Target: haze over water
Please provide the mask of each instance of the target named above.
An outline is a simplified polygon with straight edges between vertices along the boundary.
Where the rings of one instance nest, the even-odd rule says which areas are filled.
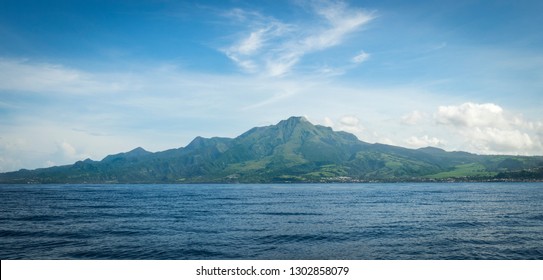
[[[392,184],[242,185],[0,185],[0,259],[543,259],[543,183],[475,183],[429,184],[396,183]]]

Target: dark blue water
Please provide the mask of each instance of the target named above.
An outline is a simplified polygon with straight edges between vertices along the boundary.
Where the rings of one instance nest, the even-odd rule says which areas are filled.
[[[253,185],[0,185],[0,259],[543,259],[543,183],[412,184],[396,184]]]

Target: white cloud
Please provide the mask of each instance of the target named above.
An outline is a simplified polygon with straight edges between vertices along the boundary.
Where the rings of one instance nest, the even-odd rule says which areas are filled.
[[[401,123],[403,124],[410,125],[414,125],[418,124],[421,120],[425,119],[426,115],[416,110],[406,115],[401,118]]]
[[[54,87],[60,84],[67,86],[79,82],[84,82],[88,83],[89,79],[79,71],[67,69],[61,66],[52,64],[29,64],[24,60],[0,59],[0,88],[6,90],[27,90],[46,89],[49,87]]]
[[[479,104],[469,102],[458,106],[439,106],[437,114],[437,121],[442,124],[464,127],[473,127],[493,125],[502,125],[509,123],[504,119],[503,110],[500,106],[491,103]]]
[[[366,61],[370,58],[370,54],[366,53],[365,51],[361,51],[361,52],[352,58],[352,61],[357,64],[358,64],[362,63]]]
[[[130,150],[136,147],[150,145],[152,142],[137,138],[138,134],[129,135],[118,132],[117,135],[97,136],[84,131],[75,130],[70,128],[74,123],[69,122],[61,123],[49,121],[32,119],[27,119],[23,121],[15,121],[10,125],[0,124],[0,130],[4,132],[0,140],[0,172],[17,170],[21,168],[31,169],[58,165],[71,164],[76,161],[88,158],[95,160],[100,160],[108,154],[116,153]],[[81,125],[90,125],[86,123]]]
[[[521,116],[516,116],[507,112],[501,107],[495,104],[490,103],[482,104],[471,103],[467,102],[458,106],[440,106],[435,116],[437,123],[453,129],[449,132],[455,133],[463,137],[463,146],[472,152],[488,154],[543,154],[543,142],[539,122],[535,123],[524,120]]]
[[[302,45],[306,51],[320,50],[337,45],[342,42],[345,36],[346,35],[356,30],[373,19],[373,15],[354,8],[350,8],[344,2],[324,2],[324,4],[314,6],[315,12],[326,19],[329,27],[322,30],[305,38]]]
[[[64,162],[71,162],[88,158],[92,157],[91,156],[84,153],[82,153],[71,144],[65,140],[61,141],[63,142],[58,143],[57,158],[61,158]]]
[[[222,50],[226,55],[240,67],[246,71],[252,73],[257,71],[261,71],[261,57],[266,50],[263,50],[268,44],[270,40],[277,38],[285,34],[289,30],[289,26],[278,21],[272,18],[266,18],[257,14],[250,15],[253,18],[250,24],[255,25],[256,29],[248,32],[250,34],[242,36],[240,40],[229,47]],[[243,21],[247,21],[245,17]]]
[[[334,122],[329,117],[325,117],[322,123],[322,125],[329,127],[333,127],[334,126]]]
[[[533,151],[534,149],[541,148],[541,143],[536,143],[537,140],[535,139],[526,132],[513,129],[503,129],[492,127],[485,127],[483,128],[477,127],[472,130],[467,132],[470,138],[470,144],[472,147],[485,153],[492,153],[496,152],[503,153],[525,154],[529,151]]]
[[[340,117],[337,121],[333,121],[330,117],[325,117],[321,120],[317,120],[316,123],[329,127],[337,131],[343,131],[348,132],[354,134],[359,137],[364,130],[365,130],[359,118],[353,115],[347,115]]]
[[[263,36],[266,31],[265,29],[261,29],[251,33],[248,38],[244,39],[237,47],[236,45],[233,51],[243,55],[250,55],[254,53],[263,46]]]
[[[425,136],[419,137],[413,136],[407,139],[405,142],[409,147],[416,148],[426,147],[430,146],[435,147],[441,147],[445,146],[445,142],[442,140],[435,137],[430,137],[427,135],[423,135]]]
[[[59,146],[60,150],[63,155],[68,157],[72,157],[76,156],[76,152],[77,153],[74,147],[70,144],[65,141],[63,141]]]
[[[306,54],[324,50],[341,44],[347,35],[359,29],[374,18],[372,14],[348,6],[342,2],[320,2],[312,4],[312,12],[320,17],[320,21],[301,24],[287,24],[270,17],[266,17],[257,13],[246,12],[240,9],[236,9],[228,15],[250,25],[249,29],[244,36],[232,45],[222,50],[233,62],[246,71],[253,73],[260,73],[274,77],[282,76],[290,72],[294,66],[298,64]],[[356,63],[361,63],[370,56],[363,51],[352,60]]]
[[[109,73],[99,76],[79,70],[70,68],[57,64],[32,62],[28,60],[20,59],[16,59],[0,58],[0,90],[22,91],[48,93],[91,94],[107,92],[109,93],[130,90],[139,89],[137,81],[131,80],[127,75],[122,76]]]
[[[344,126],[351,127],[356,127],[359,125],[360,121],[357,117],[353,116],[342,116],[344,117],[340,118],[339,123]]]
[[[13,93],[6,87],[0,87],[0,95],[10,97],[2,100],[0,106],[5,113],[0,124],[0,171],[44,167],[52,164],[66,164],[89,157],[97,161],[108,154],[131,150],[139,145],[152,152],[184,146],[196,136],[212,137],[217,136],[235,137],[253,126],[275,123],[294,115],[306,115],[333,129],[351,132],[363,141],[406,145],[406,140],[415,135],[420,137],[411,140],[412,144],[423,141],[435,147],[436,139],[447,139],[442,148],[484,153],[542,154],[543,120],[527,121],[523,116],[513,114],[496,105],[474,104],[437,107],[442,101],[452,105],[456,100],[433,97],[412,86],[371,87],[366,85],[339,85],[329,80],[310,75],[299,75],[277,79],[267,77],[226,74],[222,75],[191,73],[172,66],[152,65],[136,73],[118,73],[126,81],[135,81],[136,91],[122,86],[121,94],[109,83],[116,79],[103,72],[91,72],[56,64],[57,69],[72,71],[90,79],[99,91],[93,92],[93,87],[85,88],[85,79],[63,80],[44,91],[33,89],[41,98],[28,98],[28,93]],[[419,113],[411,113],[405,121],[418,121],[416,126],[403,126],[397,121],[406,107],[420,108]],[[30,61],[11,60],[23,65],[38,75],[44,64]],[[422,112],[436,109],[435,122],[430,122],[431,116]],[[467,115],[478,116],[478,121],[468,120]],[[22,91],[26,85],[18,84],[16,88]],[[59,95],[50,92],[64,93]]]
[[[299,62],[301,55],[300,53],[286,53],[273,58],[267,59],[265,63],[266,71],[269,76],[276,77],[282,76],[288,72],[289,72],[292,67]]]

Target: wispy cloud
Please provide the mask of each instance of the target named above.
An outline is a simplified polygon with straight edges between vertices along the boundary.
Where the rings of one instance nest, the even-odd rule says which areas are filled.
[[[352,58],[353,63],[358,64],[362,63],[366,61],[370,58],[370,55],[364,51],[361,51],[361,52]]]
[[[320,50],[340,44],[346,35],[358,29],[363,25],[371,21],[374,17],[372,13],[364,12],[355,8],[351,8],[342,2],[321,2],[323,3],[313,5],[314,11],[321,16],[327,21],[328,27],[317,31],[313,34],[310,35],[303,40],[303,46],[306,51],[311,51]]]
[[[282,40],[280,38],[289,32],[290,26],[270,17],[265,17],[257,13],[246,12],[237,8],[234,13],[228,13],[245,24],[251,25],[251,29],[236,42],[228,47],[222,50],[227,56],[241,68],[246,71],[251,73],[261,71],[261,62],[259,58],[266,49],[270,47],[271,40],[276,39]]]
[[[106,92],[116,92],[128,90],[132,90],[138,87],[136,82],[132,80],[127,80],[127,75],[121,76],[109,73],[101,76],[76,69],[69,68],[60,64],[42,63],[38,63],[23,59],[0,58],[0,90],[21,91],[47,93],[59,93],[84,94]]]
[[[458,149],[484,153],[543,154],[543,120],[530,121],[495,104],[469,103],[439,107],[440,104],[457,104],[455,99],[428,95],[419,87],[395,86],[340,85],[308,75],[297,75],[277,79],[268,77],[233,74],[208,74],[188,72],[182,69],[165,65],[150,65],[138,73],[118,72],[114,78],[105,71],[90,71],[58,64],[48,64],[40,62],[3,59],[28,82],[35,78],[38,83],[41,78],[23,76],[23,72],[39,75],[42,70],[54,68],[57,79],[42,91],[33,85],[26,86],[20,81],[6,82],[6,76],[0,77],[0,132],[0,171],[41,167],[56,164],[66,164],[88,157],[98,160],[108,154],[132,149],[138,146],[154,151],[183,146],[196,136],[236,136],[251,127],[273,123],[293,115],[306,115],[320,123],[356,134],[362,141],[386,143],[414,147],[430,145],[442,147],[449,150]],[[120,88],[111,83],[117,77],[124,82]],[[418,108],[409,113],[405,108]],[[5,66],[2,71],[8,73]]]
[[[401,118],[401,123],[407,125],[416,125],[422,120],[426,118],[425,114],[417,110],[416,110],[406,115]]]
[[[285,23],[271,17],[267,17],[254,12],[248,12],[238,9],[228,14],[233,18],[241,20],[250,27],[243,36],[235,42],[222,50],[229,58],[245,71],[252,73],[259,73],[269,76],[276,77],[288,74],[302,59],[307,54],[325,50],[343,43],[348,35],[358,30],[374,18],[373,14],[359,9],[350,7],[342,2],[317,2],[310,4],[310,10],[317,18],[317,22],[296,23],[298,24]],[[368,58],[369,54],[362,52],[352,59],[356,63],[361,63]]]

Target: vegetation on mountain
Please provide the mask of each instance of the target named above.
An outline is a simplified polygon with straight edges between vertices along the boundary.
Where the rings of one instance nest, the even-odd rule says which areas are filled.
[[[303,117],[292,117],[275,125],[254,128],[235,138],[207,138],[197,137],[186,147],[153,153],[140,148],[124,153],[109,155],[100,161],[86,160],[69,165],[4,173],[0,173],[0,183],[248,183],[303,182],[440,181],[479,181],[498,180],[502,181],[543,180],[543,157],[477,155],[464,152],[447,152],[441,149],[430,147],[418,149],[411,149],[381,144],[370,144],[359,140],[352,134],[334,131],[330,128],[312,124]]]

